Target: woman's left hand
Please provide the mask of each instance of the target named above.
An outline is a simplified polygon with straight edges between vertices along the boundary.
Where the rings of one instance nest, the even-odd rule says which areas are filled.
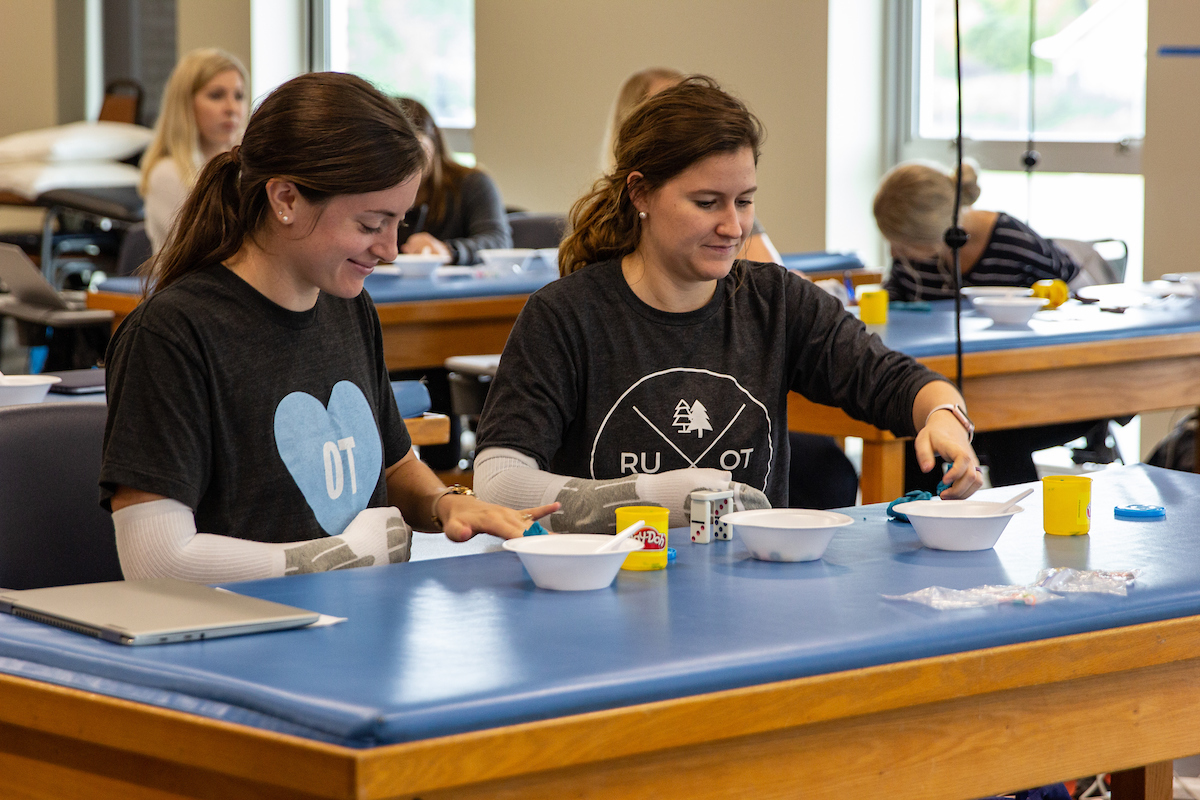
[[[444,242],[425,232],[419,232],[411,235],[400,248],[402,253],[411,254],[432,253],[436,255],[447,256],[451,255],[449,248]]]
[[[459,542],[466,541],[478,533],[488,533],[505,539],[522,537],[533,522],[558,510],[561,506],[557,502],[534,508],[516,510],[483,502],[473,496],[447,494],[437,502],[439,515],[444,522],[443,529],[449,539]]]
[[[982,475],[980,471],[978,457],[971,446],[967,432],[953,414],[942,412],[931,415],[917,436],[914,445],[918,462],[923,472],[929,472],[936,464],[935,455],[940,455],[946,462],[954,462],[943,478],[943,482],[951,485],[940,494],[943,499],[961,499],[969,496],[982,487]]]

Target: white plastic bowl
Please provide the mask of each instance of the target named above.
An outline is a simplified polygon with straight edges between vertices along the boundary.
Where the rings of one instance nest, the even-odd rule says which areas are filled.
[[[897,505],[894,510],[907,516],[923,545],[932,549],[962,551],[988,550],[994,546],[1013,515],[1024,510],[1019,505],[1002,514],[995,513],[1005,503],[973,500],[921,500]]]
[[[2,375],[0,379],[0,406],[16,405],[38,403],[43,401],[51,386],[61,381],[61,377],[45,375]]]
[[[449,257],[444,255],[430,254],[400,254],[394,261],[388,264],[380,264],[375,269],[375,273],[398,275],[402,277],[429,277],[440,266],[448,262]]]
[[[820,559],[838,528],[853,523],[852,518],[836,512],[801,509],[759,509],[724,514],[720,521],[730,524],[737,536],[741,538],[752,556],[758,560],[782,562],[810,561]]]
[[[1027,297],[1032,296],[1034,290],[1030,287],[980,285],[982,286],[964,286],[961,290],[962,295],[971,299],[978,297]]]
[[[504,549],[515,552],[537,587],[554,590],[581,591],[605,588],[611,584],[629,553],[643,548],[642,542],[629,539],[624,541],[613,552],[595,553],[596,549],[614,538],[609,534],[551,534],[506,540],[503,544]]]
[[[486,249],[478,251],[478,255],[482,260],[486,269],[499,275],[507,275],[520,272],[527,269],[536,252],[533,248],[515,248],[513,249]]]
[[[559,266],[558,257],[558,247],[553,248],[540,248],[535,251],[537,258],[541,261],[544,268],[557,271]]]
[[[972,299],[973,306],[980,312],[993,319],[995,323],[1005,325],[1026,325],[1034,314],[1049,302],[1046,298],[1010,296],[1006,297],[992,297],[982,296]]]

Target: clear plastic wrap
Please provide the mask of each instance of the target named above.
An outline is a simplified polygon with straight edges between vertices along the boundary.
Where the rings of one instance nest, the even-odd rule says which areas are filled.
[[[1062,598],[1045,589],[1034,586],[1006,585],[986,585],[963,590],[950,589],[945,587],[935,586],[896,596],[883,595],[884,599],[912,602],[927,605],[938,610],[950,610],[976,608],[994,605],[1033,605]]]
[[[950,610],[976,608],[994,605],[1033,605],[1061,598],[1060,593],[1097,593],[1126,596],[1128,586],[1133,585],[1140,570],[1120,571],[1078,570],[1070,568],[1051,568],[1040,571],[1032,585],[987,585],[961,590],[935,586],[918,590],[902,595],[882,595],[883,599],[912,602],[926,605],[938,610]]]
[[[1078,570],[1070,568],[1049,568],[1039,572],[1033,585],[1058,593],[1101,593],[1122,596],[1127,595],[1127,587],[1134,584],[1140,570],[1122,571]]]

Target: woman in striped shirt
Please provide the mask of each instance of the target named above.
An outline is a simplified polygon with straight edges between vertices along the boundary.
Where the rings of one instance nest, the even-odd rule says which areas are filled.
[[[890,245],[894,264],[885,285],[893,301],[953,299],[954,291],[951,250],[943,241],[944,232],[951,227],[955,195],[955,173],[933,162],[913,161],[897,165],[884,176],[875,195],[874,212],[878,227]],[[964,162],[959,224],[970,236],[959,254],[963,285],[1006,285],[1027,287],[1042,279],[1073,280],[1081,268],[1067,253],[1023,223],[1002,212],[980,210],[973,207],[980,194],[975,167]],[[1038,480],[1032,452],[1063,444],[1085,435],[1097,421],[1089,421],[978,433],[973,444],[982,461],[989,466],[991,485],[1001,486]],[[909,444],[906,468],[906,489],[935,490],[938,470],[922,474]]]
[[[880,230],[889,243],[894,262],[886,286],[893,300],[953,299],[954,291],[951,250],[943,241],[944,232],[951,227],[955,193],[955,173],[933,162],[913,161],[894,166],[882,179],[874,200],[874,213]],[[963,285],[1005,285],[1026,287],[1042,279],[1072,280],[1081,268],[1067,253],[1023,223],[1002,212],[975,209],[973,205],[980,195],[976,171],[969,163],[964,163],[960,224],[970,238],[959,254]]]

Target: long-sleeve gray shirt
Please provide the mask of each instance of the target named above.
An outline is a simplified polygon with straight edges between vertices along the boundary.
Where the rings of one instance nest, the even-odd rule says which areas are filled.
[[[413,233],[426,232],[444,242],[450,250],[452,264],[473,264],[480,260],[477,254],[479,250],[511,248],[512,244],[511,232],[502,198],[494,182],[486,173],[476,170],[462,178],[457,194],[447,194],[445,213],[441,221],[418,223],[425,215],[420,206],[413,208],[405,218],[408,229],[401,228],[398,241],[401,246]]]

